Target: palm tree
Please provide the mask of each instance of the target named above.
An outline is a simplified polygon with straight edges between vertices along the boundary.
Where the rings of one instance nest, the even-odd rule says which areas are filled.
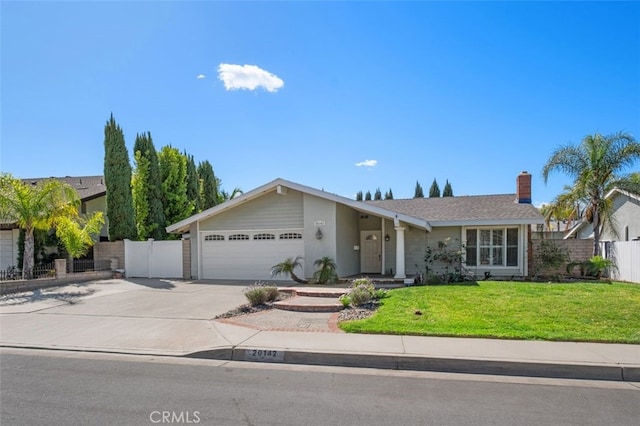
[[[629,133],[619,132],[614,134],[605,136],[598,133],[584,137],[580,145],[574,146],[564,146],[556,149],[543,168],[542,174],[546,183],[550,174],[556,171],[561,171],[573,178],[574,182],[571,192],[573,197],[582,201],[585,206],[584,215],[586,220],[593,225],[594,239],[593,256],[600,255],[600,236],[604,225],[610,217],[610,207],[605,199],[605,195],[615,187],[635,193],[640,193],[640,183],[630,174],[621,174],[628,167],[633,165],[640,157],[640,144]]]
[[[95,238],[99,235],[104,223],[103,213],[98,211],[89,216],[67,217],[62,218],[55,223],[56,235],[63,244],[68,254],[69,267],[69,271],[73,272],[73,259],[78,258],[85,255],[90,247],[94,244]]]
[[[288,258],[285,260],[272,267],[271,272],[272,276],[285,275],[289,275],[296,282],[304,284],[308,284],[308,281],[301,279],[295,275],[294,270],[299,267],[302,268],[301,260],[304,258],[300,256],[296,256],[295,258]]]
[[[43,180],[34,185],[28,184],[8,174],[1,174],[0,179],[0,218],[9,223],[17,223],[25,232],[24,252],[22,270],[22,278],[26,279],[32,277],[34,265],[34,229],[49,230],[60,218],[76,216],[80,200],[75,190],[69,185],[54,179]]]
[[[337,267],[335,261],[331,257],[325,256],[314,261],[314,266],[318,268],[313,275],[314,279],[316,279],[319,284],[332,283],[336,281],[338,277],[336,273],[336,269]]]
[[[573,192],[571,187],[566,186],[563,193],[557,196],[551,203],[543,205],[540,209],[540,213],[543,215],[547,229],[551,230],[551,221],[555,220],[558,225],[557,231],[560,231],[560,221],[565,221],[565,231],[569,230],[574,222],[580,217],[581,213],[580,203]]]

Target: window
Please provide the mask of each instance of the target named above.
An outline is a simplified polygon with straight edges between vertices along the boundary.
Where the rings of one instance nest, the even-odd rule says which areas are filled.
[[[366,240],[371,240],[376,241],[378,239],[377,235],[373,234],[370,234],[366,236]]]
[[[206,241],[222,241],[225,239],[223,235],[213,234],[211,235],[206,235],[204,239]]]
[[[249,240],[249,235],[245,234],[233,234],[228,237],[229,241],[248,240]]]
[[[518,254],[519,248],[518,241],[518,228],[488,228],[484,229],[466,229],[466,266],[507,266],[518,267]]]
[[[254,240],[273,240],[275,239],[275,235],[273,234],[264,233],[262,234],[255,234],[253,237]]]
[[[298,233],[284,233],[279,235],[279,239],[283,239],[281,240],[288,239],[302,239],[302,234]]]

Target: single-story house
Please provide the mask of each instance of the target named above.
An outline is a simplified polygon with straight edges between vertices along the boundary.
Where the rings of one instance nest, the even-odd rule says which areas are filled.
[[[614,188],[605,195],[605,199],[612,201],[612,224],[617,231],[617,235],[609,228],[605,226],[600,237],[600,241],[628,241],[640,239],[640,195],[619,189]],[[575,238],[580,239],[594,239],[593,226],[586,221],[582,221],[575,226],[565,237],[565,239]]]
[[[65,176],[67,177],[37,178],[22,179],[26,184],[36,185],[40,182],[47,179],[55,179],[68,184],[74,188],[81,200],[81,213],[85,214],[100,211],[104,212],[105,216],[105,223],[100,234],[100,240],[104,241],[108,240],[108,230],[106,214],[106,189],[103,176],[83,176],[77,177]],[[17,224],[4,222],[0,224],[0,270],[12,266],[22,266],[17,264],[18,255],[18,245],[19,231]]]
[[[403,278],[425,271],[425,253],[427,246],[437,247],[439,242],[449,240],[465,246],[466,268],[481,275],[488,271],[494,276],[528,276],[530,225],[545,223],[539,212],[531,203],[531,175],[523,171],[517,178],[517,194],[368,201],[358,201],[282,179],[277,179],[235,198],[167,227],[167,232],[181,234],[190,240],[191,277],[201,279],[271,279],[271,267],[289,257],[303,256],[303,269],[298,275],[310,278],[313,274],[315,260],[327,255],[336,261],[338,275],[344,277],[362,274],[383,274]]]

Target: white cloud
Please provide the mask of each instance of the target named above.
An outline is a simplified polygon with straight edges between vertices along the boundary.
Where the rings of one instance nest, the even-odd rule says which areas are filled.
[[[198,79],[205,79],[206,77],[206,75],[202,74],[200,74],[195,77]]]
[[[270,92],[274,93],[284,86],[284,81],[277,76],[254,65],[242,65],[227,64],[221,63],[218,69],[218,77],[224,84],[226,90],[236,90],[240,89],[251,90],[261,87]]]
[[[364,160],[366,161],[359,162],[355,164],[358,167],[363,167],[361,166],[370,167],[374,167],[377,165],[378,161],[376,160]]]

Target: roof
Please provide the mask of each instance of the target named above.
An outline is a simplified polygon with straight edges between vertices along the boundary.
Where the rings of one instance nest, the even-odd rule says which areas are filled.
[[[87,201],[106,195],[106,187],[104,183],[104,176],[79,176],[75,177],[67,176],[65,177],[33,178],[22,179],[23,182],[34,185],[42,181],[49,179],[54,179],[68,184],[75,189],[82,201]]]
[[[495,225],[500,224],[508,225],[515,224],[543,224],[544,220],[538,209],[529,203],[516,203],[516,194],[464,196],[368,201],[366,203],[408,215],[428,221],[433,226]]]
[[[235,198],[213,207],[167,227],[167,232],[187,232],[191,224],[211,217],[238,206],[265,194],[271,192],[278,190],[278,186],[291,189],[348,206],[360,212],[375,215],[392,220],[397,220],[431,232],[431,227],[425,220],[382,208],[327,192],[282,179],[278,178],[273,181]]]
[[[237,197],[167,227],[167,232],[188,232],[191,224],[214,216],[272,191],[276,191],[278,187],[285,187],[348,206],[362,213],[372,214],[391,220],[397,220],[431,232],[432,226],[491,225],[533,224],[544,223],[543,218],[535,207],[530,204],[519,204],[515,202],[515,194],[499,195],[431,198],[361,202],[282,179],[277,179],[273,181]]]

